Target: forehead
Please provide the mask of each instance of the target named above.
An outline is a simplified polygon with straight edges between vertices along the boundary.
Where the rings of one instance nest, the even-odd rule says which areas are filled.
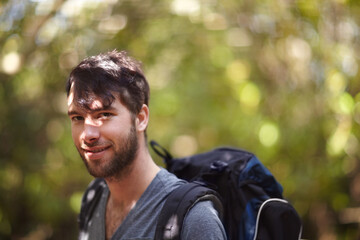
[[[73,84],[72,84],[69,92],[67,100],[67,103],[68,109],[72,103],[73,105],[74,97],[74,91]]]
[[[68,108],[69,112],[75,109],[78,110],[89,111],[93,111],[107,109],[112,107],[115,105],[121,104],[121,103],[118,98],[114,97],[113,101],[109,101],[108,99],[104,99],[100,97],[93,93],[87,94],[85,96],[81,96],[79,97],[75,95],[73,84],[70,89],[67,101]]]

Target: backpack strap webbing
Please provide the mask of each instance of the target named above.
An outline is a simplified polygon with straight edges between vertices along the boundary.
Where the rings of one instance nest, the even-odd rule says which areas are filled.
[[[88,224],[97,205],[100,199],[102,194],[105,187],[105,180],[101,178],[95,178],[90,184],[84,194],[82,200],[80,213],[78,216],[78,221],[80,233],[82,232],[86,232],[88,227]]]
[[[214,208],[218,211],[220,219],[222,219],[223,210],[221,202],[218,195],[215,191],[210,189],[206,187],[201,183],[197,182],[190,182],[192,183],[187,183],[179,187],[169,194],[159,215],[154,239],[158,240],[163,239],[169,239],[176,240],[180,239],[181,231],[184,219],[186,215],[194,205],[200,201],[204,201],[209,200],[214,204]]]

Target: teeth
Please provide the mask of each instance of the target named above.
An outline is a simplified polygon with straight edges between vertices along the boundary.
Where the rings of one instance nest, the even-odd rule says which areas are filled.
[[[88,150],[86,151],[95,153],[100,152],[106,149],[107,148],[103,148],[101,149],[92,150]]]
[[[104,150],[105,149],[100,149],[93,151],[94,152],[100,152]]]

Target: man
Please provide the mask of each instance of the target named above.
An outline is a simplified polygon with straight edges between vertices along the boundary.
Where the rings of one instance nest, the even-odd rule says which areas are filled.
[[[100,197],[86,225],[81,227],[79,239],[153,239],[159,213],[169,193],[185,182],[155,164],[148,151],[146,134],[149,118],[149,86],[138,62],[130,57],[124,52],[113,51],[84,59],[71,73],[67,82],[68,108],[68,114],[71,120],[72,137],[76,147],[90,174],[96,178],[98,183],[95,189],[94,182],[90,185],[83,198],[82,207],[100,193]],[[185,218],[183,228],[180,234],[182,239],[226,239],[226,234],[215,209],[210,201],[203,201],[196,204],[189,212]],[[168,233],[164,233],[164,237],[173,234],[174,229]]]

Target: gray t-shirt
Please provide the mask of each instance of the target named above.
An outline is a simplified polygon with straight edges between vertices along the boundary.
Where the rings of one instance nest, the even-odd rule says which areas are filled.
[[[134,207],[129,213],[113,235],[111,240],[138,240],[153,239],[155,232],[157,222],[157,218],[169,193],[176,188],[185,183],[174,175],[170,173],[165,169],[161,169],[154,179],[142,195]],[[185,217],[183,227],[181,234],[181,239],[192,240],[215,240],[226,239],[225,231],[216,211],[210,201],[204,201],[196,204]],[[105,240],[105,219],[106,205],[109,194],[109,190],[106,186],[98,205],[89,223],[88,233],[82,236],[84,240]]]

